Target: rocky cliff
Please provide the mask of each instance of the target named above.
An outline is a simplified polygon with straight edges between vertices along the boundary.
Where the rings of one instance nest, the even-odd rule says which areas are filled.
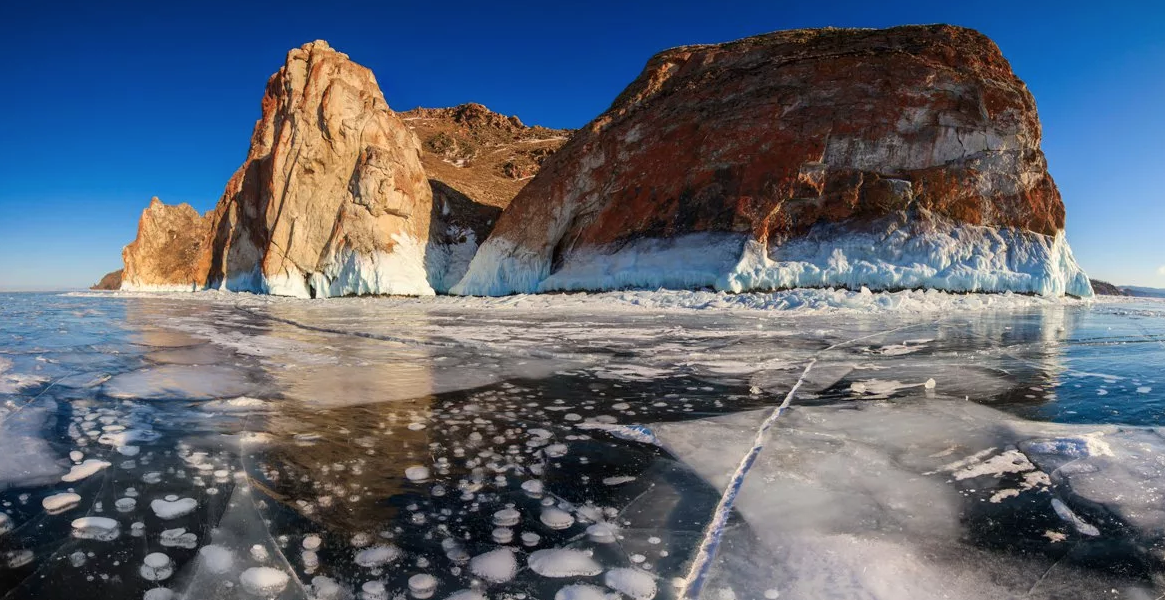
[[[448,108],[420,108],[400,113],[401,118],[421,142],[421,160],[433,192],[433,210],[431,218],[429,262],[433,288],[442,293],[458,281],[465,271],[480,242],[486,239],[502,210],[538,171],[543,161],[557,150],[570,135],[571,131],[524,125],[516,116],[508,116],[493,112],[483,105],[470,103]]]
[[[419,142],[387,105],[371,71],[319,40],[290,51],[282,68],[270,78],[262,103],[262,115],[255,127],[246,161],[234,174],[215,210],[206,261],[207,283],[210,287],[305,297],[317,297],[353,294],[432,294],[425,259],[432,204],[431,191],[420,160]]]
[[[123,270],[121,269],[108,273],[101,278],[99,282],[90,287],[91,290],[105,290],[103,291],[117,290],[121,289],[122,283]]]
[[[188,204],[166,205],[155,196],[140,217],[136,239],[124,248],[122,253],[124,265],[120,289],[142,291],[188,291],[201,289],[207,279],[203,260],[212,218],[211,214],[201,215]]]
[[[1064,208],[1040,148],[1041,130],[1033,98],[993,42],[973,30],[940,25],[871,30],[835,29],[783,31],[723,44],[680,47],[657,54],[608,110],[573,136],[507,208],[453,293],[492,295],[553,290],[711,286],[728,292],[804,286],[911,288],[1087,295],[1092,293],[1063,236]]]
[[[417,109],[404,114],[404,121],[389,109],[372,73],[320,40],[290,51],[283,67],[269,79],[245,162],[230,180],[215,209],[202,218],[188,204],[170,208],[155,199],[142,215],[137,239],[123,251],[126,266],[123,290],[183,290],[213,288],[306,297],[370,294],[424,295],[446,290],[462,276],[480,241],[487,237],[501,211],[570,132],[526,125],[473,103],[447,109]]]

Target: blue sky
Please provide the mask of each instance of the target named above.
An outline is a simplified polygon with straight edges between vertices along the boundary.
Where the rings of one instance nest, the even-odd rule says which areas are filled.
[[[288,49],[321,37],[374,71],[390,105],[397,109],[479,102],[532,124],[577,128],[602,111],[656,51],[680,44],[718,42],[779,29],[826,26],[885,27],[899,24],[945,22],[977,28],[994,39],[1035,94],[1044,128],[1044,149],[1067,206],[1069,241],[1089,274],[1119,283],[1165,287],[1165,75],[1165,9],[1154,1],[1093,3],[1051,2],[972,3],[922,2],[615,2],[280,2],[263,5],[209,0],[197,2],[0,2],[0,31],[7,57],[0,96],[0,289],[56,289],[85,286],[120,265],[120,248],[133,239],[139,214],[154,194],[167,203],[189,202],[201,211],[212,208],[232,172],[244,158],[266,80],[279,67]]]

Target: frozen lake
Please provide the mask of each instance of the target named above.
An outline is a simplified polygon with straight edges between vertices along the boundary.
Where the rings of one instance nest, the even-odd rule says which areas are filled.
[[[1030,297],[803,291],[764,295],[639,292],[484,299],[353,298],[311,301],[212,293],[153,296],[0,294],[0,599],[131,598],[503,599],[704,598],[714,599],[1161,598],[1165,585],[1165,302],[1125,299],[1052,302]]]

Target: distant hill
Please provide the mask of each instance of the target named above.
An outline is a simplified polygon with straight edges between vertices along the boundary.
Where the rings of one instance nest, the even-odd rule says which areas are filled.
[[[1126,295],[1140,297],[1144,297],[1165,298],[1165,289],[1137,286],[1125,286],[1122,288]]]
[[[1113,284],[1102,280],[1090,279],[1091,284],[1094,292],[1099,295],[1122,296],[1128,296],[1131,295],[1122,288]]]

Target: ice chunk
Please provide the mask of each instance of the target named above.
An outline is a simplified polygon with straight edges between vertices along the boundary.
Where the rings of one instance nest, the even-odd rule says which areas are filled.
[[[545,577],[552,577],[556,578],[599,575],[602,571],[601,565],[592,558],[590,554],[580,550],[564,548],[556,548],[535,551],[527,559],[529,567],[536,573]]]

